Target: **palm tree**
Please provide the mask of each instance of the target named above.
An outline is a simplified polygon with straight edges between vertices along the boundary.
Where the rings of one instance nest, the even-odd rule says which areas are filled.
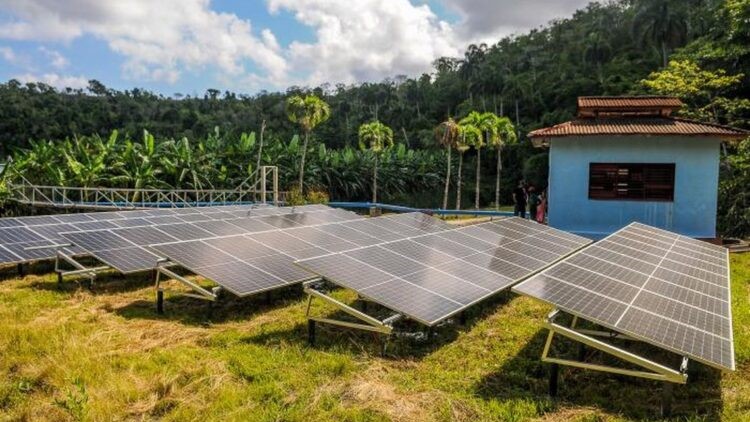
[[[447,159],[444,192],[442,208],[447,210],[448,202],[449,188],[450,182],[452,154],[452,150],[456,145],[459,134],[459,128],[455,120],[449,117],[448,119],[437,126],[435,130],[435,137],[438,143],[446,148],[447,152]]]
[[[633,19],[633,36],[642,40],[650,39],[659,47],[662,59],[662,66],[666,68],[668,63],[669,50],[682,44],[687,37],[688,25],[686,15],[683,7],[673,0],[649,0],[639,2],[636,14]]]
[[[495,204],[497,210],[500,206],[500,182],[502,166],[502,149],[507,145],[516,143],[517,141],[516,129],[508,117],[503,116],[498,118],[495,123],[496,123],[495,137],[491,138],[489,142],[491,146],[495,146],[497,150],[496,181],[495,194]]]
[[[456,144],[456,148],[459,153],[458,180],[457,181],[457,190],[456,209],[461,210],[461,201],[463,181],[462,170],[463,172],[463,155],[470,147],[478,142],[481,142],[482,136],[482,132],[475,126],[471,124],[459,125],[459,135]]]
[[[471,125],[477,128],[481,132],[480,137],[471,144],[477,150],[476,169],[475,192],[475,209],[479,209],[481,169],[481,149],[486,143],[490,143],[490,139],[497,137],[497,123],[498,117],[493,113],[489,112],[481,113],[473,111],[459,122],[460,125]]]
[[[374,155],[373,180],[372,203],[377,203],[377,187],[378,165],[379,155],[386,149],[393,146],[393,133],[392,129],[376,120],[372,122],[361,125],[358,134],[360,147],[362,150],[369,149]]]
[[[260,140],[257,157],[257,163],[255,171],[256,171],[258,176],[258,180],[264,177],[260,172],[261,163],[263,146],[264,146],[264,134],[266,127],[266,121],[264,118],[261,123],[260,134]]]
[[[310,134],[315,127],[329,119],[330,115],[330,107],[325,101],[314,95],[310,95],[303,97],[296,95],[287,99],[287,114],[290,121],[299,124],[305,136],[303,146],[299,171],[299,191],[303,192],[304,169]]]

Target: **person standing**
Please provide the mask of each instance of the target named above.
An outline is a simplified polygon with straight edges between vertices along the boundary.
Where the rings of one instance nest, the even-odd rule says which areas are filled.
[[[539,198],[539,204],[537,208],[537,213],[534,217],[538,223],[545,224],[545,217],[547,205],[546,191],[542,191]]]
[[[526,211],[527,199],[523,181],[521,180],[516,187],[513,192],[513,200],[515,205],[514,210],[514,216],[519,216],[522,218],[526,218]]]
[[[529,218],[535,221],[537,214],[537,208],[539,204],[539,196],[534,186],[529,184],[528,191],[528,200]]]

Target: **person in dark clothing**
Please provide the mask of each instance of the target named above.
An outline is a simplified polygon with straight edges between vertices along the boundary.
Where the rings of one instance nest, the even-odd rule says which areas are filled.
[[[537,209],[539,202],[539,196],[534,186],[530,185],[528,188],[528,202],[529,216],[531,220],[536,219]]]
[[[513,199],[515,206],[514,211],[514,215],[522,218],[526,218],[526,208],[527,202],[526,193],[523,181],[519,181],[518,186],[514,189],[513,194]]]

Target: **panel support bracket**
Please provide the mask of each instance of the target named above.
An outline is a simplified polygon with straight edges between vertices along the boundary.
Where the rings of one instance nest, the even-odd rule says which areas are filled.
[[[403,316],[397,313],[383,320],[380,320],[338,300],[317,289],[315,286],[321,280],[314,280],[305,283],[303,286],[304,291],[308,296],[308,301],[306,311],[306,316],[308,320],[308,331],[309,343],[312,345],[315,341],[315,327],[316,323],[321,323],[382,334],[389,336],[393,330],[393,325],[396,321],[401,320]],[[329,318],[313,316],[311,313],[311,306],[313,298],[317,298],[330,305],[361,321],[362,322],[353,322]],[[383,353],[387,343],[383,342]]]
[[[60,244],[52,246],[55,248],[55,265],[54,270],[57,274],[58,284],[62,284],[64,276],[79,275],[86,275],[89,279],[89,286],[93,287],[98,272],[106,271],[111,268],[108,266],[86,267],[75,259],[74,257],[64,252],[63,248],[73,246],[70,244]],[[75,268],[74,270],[63,270],[61,267],[61,262],[64,262]]]
[[[158,261],[155,271],[154,279],[157,298],[157,311],[160,315],[164,313],[164,292],[168,292],[199,299],[214,302],[218,300],[221,291],[221,287],[216,287],[209,290],[185,278],[166,268],[170,264],[165,258]],[[192,290],[192,292],[188,292],[172,290],[162,287],[162,275],[166,278],[173,279]]]
[[[688,361],[687,357],[683,357],[680,368],[674,369],[640,356],[604,341],[599,338],[618,338],[635,341],[635,339],[620,334],[594,330],[587,330],[575,328],[579,318],[575,317],[570,327],[560,324],[556,320],[562,312],[557,309],[550,313],[544,325],[549,331],[545,345],[540,360],[553,364],[552,375],[556,378],[557,366],[562,365],[617,374],[678,384],[685,384],[687,380],[687,367]],[[586,346],[595,349],[642,368],[643,370],[628,369],[585,362],[579,352],[579,360],[550,357],[550,350],[553,339],[556,334],[577,342],[582,346]],[[550,379],[550,395],[556,396],[557,380]]]

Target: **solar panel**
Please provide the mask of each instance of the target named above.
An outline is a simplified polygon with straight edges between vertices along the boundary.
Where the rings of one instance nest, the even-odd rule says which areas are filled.
[[[728,251],[724,248],[637,223],[628,226],[513,288],[516,292],[530,296],[552,304],[563,310],[608,328],[718,368],[734,369],[734,361],[728,265]]]
[[[50,215],[43,215],[39,216],[35,216],[17,218],[25,225],[30,226],[61,223],[62,222],[55,217]]]
[[[102,250],[96,253],[96,257],[103,262],[121,273],[126,274],[143,271],[143,267],[153,268],[157,265],[158,256],[141,247],[129,247],[127,248]]]
[[[0,245],[0,262],[7,263],[14,263],[23,261],[23,258],[22,258],[8,250],[4,247]]]
[[[383,243],[320,257],[297,261],[298,265],[338,285],[355,290],[360,295],[422,323],[431,326],[521,280],[590,243],[588,239],[563,233],[557,230],[517,218],[511,218],[458,228],[427,216],[407,215],[398,216],[344,224],[348,228],[370,232],[372,236],[389,240]],[[517,250],[523,246],[544,252],[533,257]],[[405,239],[392,240],[399,233],[416,234]]]
[[[38,241],[45,240],[40,236],[27,227],[10,227],[0,229],[0,244],[4,245],[22,242]]]
[[[334,221],[346,221],[359,217],[349,212],[317,207],[309,215],[298,213],[258,217],[248,219],[230,220],[234,227],[233,232],[244,231],[243,235],[231,235],[188,241],[151,245],[153,250],[195,273],[210,279],[238,296],[243,296],[314,278],[311,274],[293,265],[294,260],[324,255],[337,250],[358,248],[358,244],[324,231],[326,227],[338,224]],[[300,227],[307,224],[312,226]]]
[[[157,227],[137,227],[117,229],[112,230],[112,232],[123,238],[124,238],[137,245],[144,246],[152,244],[172,242],[178,240],[174,237],[158,229]]]
[[[66,223],[75,223],[95,221],[88,214],[84,213],[76,213],[74,214],[65,214],[55,215],[55,218],[60,221]]]
[[[110,231],[106,230],[101,231],[71,232],[62,234],[64,238],[79,246],[83,247],[90,252],[94,252],[112,249],[118,249],[135,246],[133,243]]]
[[[118,220],[116,223],[120,225],[133,225],[134,227],[118,228],[71,233],[65,233],[63,237],[98,258],[105,255],[102,251],[121,250],[134,246],[139,246],[143,247],[156,244],[234,235],[249,232],[244,228],[245,224],[240,223],[236,225],[224,220],[209,220],[195,223],[160,224],[154,226],[154,219],[157,222],[164,221],[165,216],[159,216],[143,217],[144,213],[137,213],[138,217],[126,220]],[[154,262],[151,255],[144,248],[131,249],[122,252],[131,254],[117,261],[107,258],[112,262],[119,262],[117,269],[127,269],[128,273],[138,270],[144,271],[154,267]],[[222,213],[237,222],[258,220],[264,217],[255,217],[235,218],[233,214]],[[78,223],[74,226],[110,224],[114,226],[113,222],[107,221],[94,221],[85,223]],[[334,211],[327,207],[313,212],[322,214]],[[142,261],[139,269],[137,264],[139,255],[148,259]],[[311,251],[307,254],[299,253],[294,256],[310,256]],[[265,225],[266,230],[276,230],[271,226]],[[220,215],[216,211],[205,215]],[[121,224],[126,221],[130,223]],[[145,223],[150,225],[140,225]]]
[[[16,227],[24,225],[17,219],[15,218],[3,218],[1,219],[0,220],[0,228],[7,227]]]

